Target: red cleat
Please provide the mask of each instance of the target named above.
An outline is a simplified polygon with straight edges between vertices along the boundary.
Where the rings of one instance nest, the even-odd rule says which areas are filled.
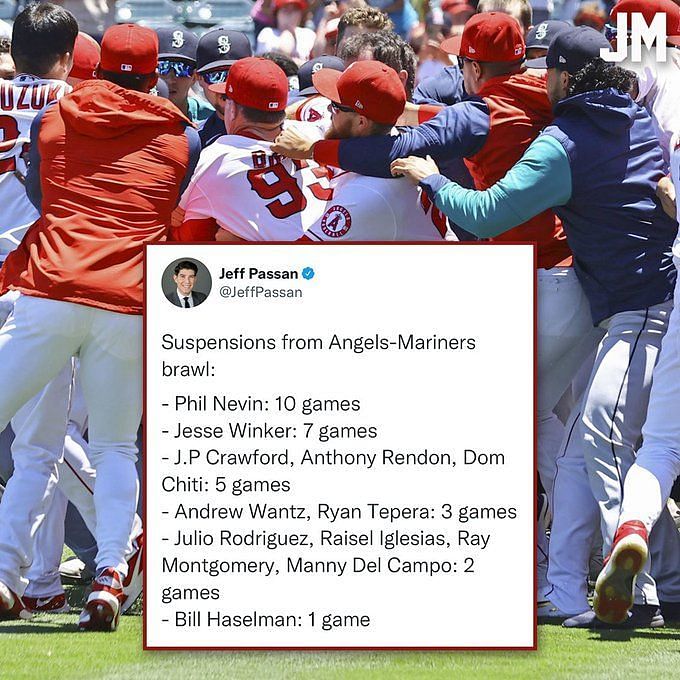
[[[70,611],[70,607],[67,601],[65,594],[63,593],[54,596],[50,596],[43,598],[36,598],[24,596],[23,600],[26,607],[33,613],[66,613]]]
[[[33,615],[26,607],[21,597],[17,595],[4,583],[0,581],[0,620],[11,619],[31,619]]]
[[[634,602],[634,590],[636,577],[642,571],[648,556],[648,535],[644,524],[639,521],[629,521],[622,524],[617,530],[610,555],[606,558],[603,569],[596,582],[593,606],[595,613],[600,620],[607,623],[621,623],[626,621]]]
[[[121,613],[125,614],[139,597],[142,591],[143,583],[143,558],[144,536],[142,531],[133,541],[133,546],[135,550],[127,560],[128,568],[128,573],[123,582],[123,587],[125,598],[121,607]]]
[[[125,598],[120,574],[114,568],[107,568],[102,570],[93,582],[92,590],[80,617],[79,624],[80,630],[89,631],[116,631],[120,615],[121,606]]]

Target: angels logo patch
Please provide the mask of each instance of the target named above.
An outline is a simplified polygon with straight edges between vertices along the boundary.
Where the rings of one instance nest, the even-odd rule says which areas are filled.
[[[351,227],[352,221],[349,211],[340,205],[335,205],[327,210],[322,219],[321,224],[321,228],[324,234],[330,238],[340,238],[347,234]]]

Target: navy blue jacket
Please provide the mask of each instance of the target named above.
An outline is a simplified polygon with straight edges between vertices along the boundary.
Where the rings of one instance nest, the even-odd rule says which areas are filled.
[[[618,312],[647,308],[672,298],[676,274],[670,250],[679,225],[664,213],[656,196],[656,186],[666,171],[650,115],[627,95],[610,88],[581,94],[561,101],[555,107],[555,121],[545,131],[561,144],[569,158],[572,180],[572,195],[566,205],[553,208],[561,219],[575,259],[574,266],[589,300],[595,324]]]

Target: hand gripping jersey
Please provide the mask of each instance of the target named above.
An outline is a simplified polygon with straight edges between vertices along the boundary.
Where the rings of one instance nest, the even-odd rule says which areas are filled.
[[[46,80],[23,74],[10,81],[0,80],[0,206],[0,262],[4,261],[8,253],[18,246],[27,228],[38,219],[39,214],[27,198],[24,181],[27,171],[27,162],[31,123],[40,111],[49,103],[68,93],[72,89],[65,82],[56,80]]]

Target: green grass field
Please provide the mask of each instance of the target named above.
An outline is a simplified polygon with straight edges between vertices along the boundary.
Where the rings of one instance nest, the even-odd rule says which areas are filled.
[[[263,680],[283,678],[308,680],[347,679],[390,680],[404,678],[448,679],[455,678],[587,678],[591,680],[621,678],[667,678],[677,674],[680,663],[680,627],[651,631],[607,631],[567,630],[555,625],[539,626],[539,651],[534,653],[422,653],[414,652],[240,653],[187,653],[143,652],[141,648],[141,616],[125,616],[115,634],[76,632],[76,614],[40,616],[29,622],[0,622],[0,679],[18,680],[39,678],[45,680],[116,679],[202,679],[206,677]]]

